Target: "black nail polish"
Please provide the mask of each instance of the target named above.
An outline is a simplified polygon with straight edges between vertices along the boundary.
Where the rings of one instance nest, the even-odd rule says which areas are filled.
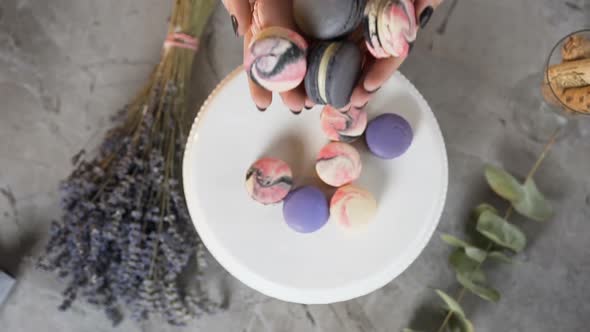
[[[233,15],[231,15],[232,26],[234,31],[235,35],[238,36],[238,22],[235,16]]]
[[[313,108],[313,106],[309,107],[307,106],[303,107],[307,110],[309,110]]]
[[[414,46],[414,42],[410,42],[412,43],[409,43],[409,49],[408,53],[410,53],[412,50]]]
[[[266,108],[262,108],[258,106],[256,106],[259,111],[262,112],[264,112],[268,109]]]
[[[293,114],[298,115],[301,113],[301,110],[297,111],[293,110],[290,110]]]
[[[430,19],[432,15],[433,11],[433,7],[431,6],[427,6],[420,15],[419,19],[421,28],[424,28]]]

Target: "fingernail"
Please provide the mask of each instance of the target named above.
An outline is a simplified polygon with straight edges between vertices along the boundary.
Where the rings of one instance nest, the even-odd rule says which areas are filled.
[[[414,46],[414,42],[410,42],[412,43],[409,43],[409,49],[408,53],[410,53],[412,50]]]
[[[433,7],[431,6],[427,6],[420,15],[419,19],[421,28],[424,28],[430,19],[432,15],[433,11]]]
[[[308,106],[303,107],[307,110],[309,110],[313,108],[313,106],[308,107]]]
[[[268,108],[263,108],[256,105],[257,109],[261,112],[265,112],[267,109]]]
[[[367,101],[361,106],[360,106],[356,108],[362,109],[367,106],[367,105],[369,101]]]
[[[376,89],[370,91],[365,89],[369,94],[372,94],[378,91],[381,87],[382,86],[375,88]]]
[[[238,22],[235,16],[233,15],[231,15],[232,26],[234,31],[235,35],[238,36]]]
[[[297,111],[293,110],[290,110],[293,114],[298,115],[301,113],[301,110]]]

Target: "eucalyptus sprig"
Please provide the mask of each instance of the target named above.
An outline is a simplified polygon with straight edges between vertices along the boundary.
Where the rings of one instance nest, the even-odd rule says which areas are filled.
[[[538,189],[533,178],[536,172],[554,143],[557,135],[557,130],[551,137],[523,182],[519,182],[515,177],[503,169],[492,165],[486,166],[484,174],[488,184],[495,193],[509,203],[506,212],[501,216],[495,207],[487,203],[482,203],[473,209],[473,218],[476,224],[474,229],[487,241],[482,245],[466,241],[449,234],[442,234],[441,239],[446,243],[456,248],[449,257],[449,262],[455,273],[457,282],[462,286],[455,299],[440,289],[435,289],[436,294],[441,298],[445,305],[446,315],[437,332],[471,332],[475,330],[472,323],[467,317],[460,303],[467,291],[487,301],[496,302],[500,300],[500,292],[489,285],[482,266],[490,260],[506,263],[513,263],[512,255],[521,252],[526,246],[527,241],[526,236],[518,226],[508,221],[514,211],[529,219],[540,222],[550,219],[553,213],[550,203]],[[403,332],[417,332],[419,331],[406,328]]]

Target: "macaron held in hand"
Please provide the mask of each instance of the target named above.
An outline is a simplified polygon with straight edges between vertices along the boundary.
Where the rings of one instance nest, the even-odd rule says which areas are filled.
[[[305,78],[305,89],[308,96],[311,100],[317,104],[328,104],[341,109],[349,103],[352,93],[361,73],[362,57],[361,51],[354,43],[346,41],[340,42],[320,42],[311,47],[308,56],[308,69]]]
[[[297,26],[302,30],[304,34],[312,38],[320,40],[329,40],[347,35],[352,32],[357,28],[363,17],[366,0],[293,0],[293,13]]]
[[[306,56],[308,47],[305,39],[295,32],[291,30],[279,27],[269,27],[259,32],[253,39],[248,48],[248,51],[244,60],[244,67],[251,79],[256,83],[269,91],[278,92],[288,91],[298,86],[304,79],[307,68]]]
[[[375,58],[387,58],[391,56],[405,58],[409,52],[410,44],[416,39],[417,29],[415,9],[412,0],[369,0],[366,6],[364,16],[364,29],[366,44],[369,51]]]

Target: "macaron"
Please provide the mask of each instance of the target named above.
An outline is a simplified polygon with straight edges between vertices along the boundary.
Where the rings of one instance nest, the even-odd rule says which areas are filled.
[[[366,44],[369,51],[375,58],[400,57],[405,58],[409,51],[410,45],[416,38],[417,28],[415,10],[412,0],[368,0],[364,14],[364,28]]]
[[[373,195],[368,191],[352,185],[348,185],[338,189],[332,197],[330,205],[330,211],[331,219],[341,226],[348,228],[356,228],[368,224],[375,216],[377,209],[377,203]]]
[[[348,34],[355,30],[358,25],[362,21],[366,0],[293,0],[293,10],[296,23],[299,28],[308,36],[316,39],[324,40],[328,40],[340,37]]]
[[[323,110],[320,117],[321,126],[323,131],[331,141],[353,142],[363,134],[367,125],[367,111],[353,107],[348,112],[341,112],[329,105],[326,105]]]
[[[342,42],[321,42],[311,47],[308,56],[308,69],[305,79],[305,88],[308,96],[317,104],[328,104],[341,109],[349,103],[353,89],[359,78],[361,71],[361,67],[362,57],[360,49],[352,42],[344,41]]]
[[[398,157],[405,153],[412,143],[413,137],[413,131],[407,120],[397,114],[387,113],[379,116],[370,121],[365,132],[365,137],[368,148],[376,156],[383,159],[393,159]]]
[[[260,31],[254,37],[249,46],[244,59],[244,67],[251,79],[259,85],[270,91],[277,92],[282,92],[290,90],[298,86],[304,79],[306,72],[307,65],[306,54],[308,46],[304,38],[295,32],[291,30],[280,27],[270,27]]]
[[[246,189],[252,199],[265,205],[277,203],[283,200],[291,190],[293,181],[292,172],[288,164],[282,160],[271,158],[262,158],[254,163],[248,170],[246,176]]]
[[[340,142],[331,142],[324,146],[319,152],[316,159],[316,171],[321,180],[330,186],[339,187],[356,180],[361,175],[362,165],[359,152],[352,146],[346,143]]]
[[[315,187],[311,186],[304,186],[294,190],[285,198],[283,208],[283,217],[289,227],[298,232],[303,233],[310,233],[318,230],[325,225],[329,218],[329,211],[328,200],[322,191]]]

